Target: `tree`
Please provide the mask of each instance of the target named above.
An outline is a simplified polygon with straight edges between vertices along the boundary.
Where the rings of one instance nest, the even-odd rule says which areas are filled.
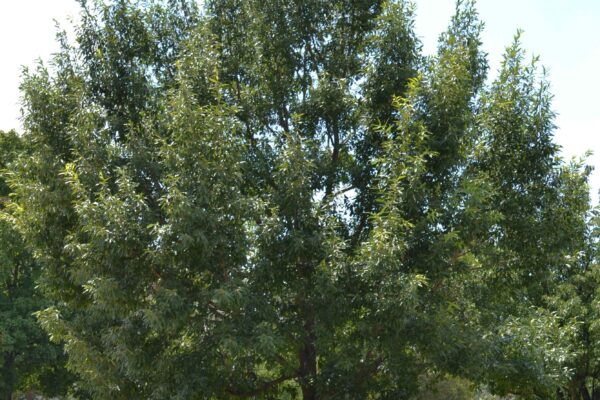
[[[478,166],[493,181],[492,199],[500,218],[491,226],[490,237],[494,239],[491,264],[497,266],[484,276],[491,300],[492,333],[486,334],[496,338],[496,350],[490,354],[492,368],[488,368],[495,388],[501,392],[517,393],[526,398],[550,398],[556,395],[557,386],[563,386],[573,375],[573,371],[565,361],[574,355],[574,349],[566,344],[575,327],[574,322],[559,316],[560,312],[547,301],[561,292],[567,275],[585,273],[583,262],[569,272],[564,268],[587,251],[590,208],[588,177],[590,170],[581,163],[564,164],[559,157],[557,145],[553,141],[554,122],[549,87],[544,70],[539,74],[537,57],[527,64],[518,34],[513,45],[508,48],[497,79],[484,96],[480,124],[486,149],[479,154]],[[535,81],[538,73],[542,80]],[[504,299],[493,298],[500,294]]]
[[[556,289],[548,297],[546,308],[555,314],[560,326],[563,339],[563,347],[567,356],[562,360],[563,367],[571,372],[568,380],[563,381],[558,393],[562,398],[588,400],[595,400],[600,398],[600,390],[597,385],[600,371],[597,359],[597,353],[600,343],[597,306],[599,298],[598,287],[599,280],[598,259],[598,214],[596,210],[586,215],[591,219],[588,223],[589,229],[579,251],[572,256],[568,258],[561,272]],[[585,192],[580,192],[580,197],[585,198]]]
[[[524,320],[514,322],[513,326],[517,339],[526,351],[531,351],[531,345],[538,347],[537,354],[541,369],[550,385],[547,385],[546,396],[552,396],[554,391],[557,399],[587,400],[598,399],[600,395],[596,383],[598,376],[598,366],[595,360],[598,347],[600,343],[597,329],[598,317],[596,313],[598,276],[597,210],[590,207],[588,179],[591,169],[584,166],[583,161],[573,161],[563,168],[558,178],[562,185],[560,206],[553,210],[555,220],[561,223],[559,236],[561,243],[570,243],[570,251],[562,254],[545,285],[546,289],[544,295]],[[527,343],[525,335],[534,338],[531,344]]]
[[[554,281],[548,279],[580,245],[580,203],[572,196],[580,175],[563,167],[552,139],[553,119],[546,80],[537,78],[535,66],[525,67],[518,41],[508,49],[498,80],[486,86],[487,62],[479,41],[482,28],[473,2],[461,0],[434,57],[423,57],[413,28],[414,6],[406,1],[331,1],[231,0],[207,1],[202,12],[190,0],[82,2],[82,18],[74,45],[59,33],[62,51],[54,57],[51,70],[41,65],[23,78],[25,136],[32,144],[31,155],[14,162],[9,182],[15,193],[11,210],[17,228],[43,269],[40,286],[53,305],[37,315],[52,339],[65,345],[69,368],[81,377],[77,387],[93,398],[302,398],[307,400],[345,398],[407,399],[417,393],[419,378],[432,371],[495,384],[496,390],[533,396],[557,383],[543,367],[535,388],[525,392],[520,381],[507,387],[506,377],[521,374],[514,361],[537,364],[540,354],[505,345],[508,328],[522,325],[533,306],[542,307]],[[559,213],[574,217],[563,225],[573,234],[568,241],[554,231]]]
[[[52,345],[36,320],[34,313],[48,306],[48,302],[35,290],[36,280],[40,272],[39,267],[26,249],[21,237],[12,225],[9,218],[0,218],[0,299],[0,394],[3,399],[11,400],[15,391],[38,390],[49,395],[64,394],[71,379],[64,369],[64,356],[60,346]],[[26,151],[26,141],[20,138],[14,131],[6,132],[0,131],[0,171],[4,171],[19,155]],[[0,174],[0,217],[5,217],[6,205],[9,201],[10,189]]]

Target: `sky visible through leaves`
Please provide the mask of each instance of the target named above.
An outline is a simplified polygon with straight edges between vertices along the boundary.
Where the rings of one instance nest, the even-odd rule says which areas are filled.
[[[558,113],[556,139],[563,149],[563,158],[579,157],[589,150],[594,153],[587,162],[600,170],[600,120],[598,94],[600,90],[600,77],[597,73],[597,67],[600,63],[600,25],[596,23],[600,18],[600,3],[596,0],[478,0],[478,7],[481,19],[486,25],[483,35],[484,49],[488,52],[492,75],[498,68],[504,47],[510,44],[517,29],[523,29],[522,46],[541,58],[541,63],[548,69],[554,95],[554,110]],[[0,7],[0,52],[2,59],[0,71],[0,130],[20,129],[19,93],[18,89],[22,65],[32,66],[38,58],[47,60],[56,47],[54,40],[57,22],[64,27],[68,27],[70,17],[78,15],[78,4],[73,0],[21,0],[17,2],[1,2]],[[417,0],[417,14],[416,29],[423,42],[425,53],[434,53],[439,33],[445,29],[454,10],[454,0]],[[591,184],[593,201],[598,204],[598,191],[600,187],[600,171],[593,172]]]

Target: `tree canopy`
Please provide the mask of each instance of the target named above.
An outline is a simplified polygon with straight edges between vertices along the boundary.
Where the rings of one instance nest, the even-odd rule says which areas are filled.
[[[29,264],[45,303],[31,309],[53,342],[64,347],[67,368],[77,377],[72,392],[83,399],[412,399],[430,377],[450,375],[527,399],[598,399],[598,278],[597,218],[591,208],[585,161],[563,162],[553,136],[555,126],[548,80],[536,57],[529,60],[517,34],[492,81],[480,38],[483,27],[473,1],[460,1],[434,56],[424,56],[414,28],[415,5],[408,1],[316,0],[208,0],[201,6],[192,0],[80,1],[83,11],[72,43],[63,31],[57,37],[62,48],[49,63],[25,72],[22,83],[24,133],[25,150],[11,160],[0,189],[12,193],[3,214],[18,248],[32,255]]]

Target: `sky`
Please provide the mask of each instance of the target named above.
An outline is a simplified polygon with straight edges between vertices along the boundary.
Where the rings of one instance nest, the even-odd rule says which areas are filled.
[[[556,140],[562,147],[563,157],[568,160],[580,156],[590,149],[594,154],[586,161],[597,168],[591,178],[592,198],[597,203],[600,184],[600,44],[600,0],[479,0],[477,4],[481,19],[485,24],[482,40],[484,49],[488,54],[492,78],[499,67],[504,49],[510,44],[518,28],[524,30],[522,37],[523,47],[532,55],[540,55],[541,63],[547,68],[554,98],[553,107],[557,114]],[[22,66],[34,66],[37,59],[47,60],[57,48],[55,41],[56,26],[54,20],[64,26],[69,26],[69,18],[78,16],[78,5],[75,0],[29,0],[7,1],[0,3],[0,52],[3,56],[0,66],[0,130],[20,129],[19,84]],[[445,30],[454,11],[455,0],[416,0],[417,11],[416,30],[423,43],[425,53],[431,54],[435,52],[438,35]]]
[[[557,114],[555,140],[561,147],[564,160],[583,156],[589,149],[594,153],[586,162],[596,168],[591,178],[591,191],[593,203],[598,204],[598,192],[600,188],[600,22],[600,0],[478,0],[477,5],[481,20],[485,23],[482,39],[484,49],[488,54],[491,79],[499,68],[504,49],[511,44],[518,29],[524,30],[521,41],[528,54],[539,56],[541,64],[548,70],[553,95],[553,109]],[[425,54],[435,52],[438,36],[447,26],[454,9],[455,0],[417,0],[416,31],[423,42]]]

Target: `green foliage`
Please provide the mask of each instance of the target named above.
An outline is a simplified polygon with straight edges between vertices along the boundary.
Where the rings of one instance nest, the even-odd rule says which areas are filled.
[[[437,379],[433,379],[430,377],[427,379],[422,379],[422,388],[416,397],[417,400],[434,400],[438,399],[457,400],[467,400],[475,398],[475,392],[471,385],[468,381],[448,376],[446,377],[441,377]]]
[[[0,394],[5,398],[10,398],[11,394],[19,390],[39,390],[49,395],[64,394],[71,380],[63,367],[64,359],[61,347],[50,344],[45,334],[35,319],[34,313],[48,306],[48,303],[35,288],[36,280],[39,275],[39,269],[26,249],[21,237],[12,225],[10,217],[5,212],[10,190],[4,178],[4,172],[19,155],[27,153],[27,142],[14,132],[0,132],[0,308]]]
[[[447,31],[440,36],[437,55],[422,58],[414,29],[414,5],[406,1],[352,1],[210,0],[199,11],[192,0],[82,2],[82,20],[72,44],[60,33],[61,50],[50,64],[25,73],[23,84],[25,138],[31,147],[11,165],[8,182],[14,192],[8,219],[42,267],[39,286],[52,305],[36,315],[52,340],[65,346],[69,369],[78,375],[78,394],[97,399],[163,398],[412,399],[419,391],[419,377],[448,374],[525,398],[550,398],[558,393],[578,393],[595,378],[597,238],[591,230],[586,168],[581,163],[563,164],[552,137],[554,128],[548,83],[534,61],[528,65],[518,39],[508,48],[496,81],[486,84],[488,65],[479,40],[483,28],[472,1],[459,1]],[[466,381],[457,380],[456,399],[467,396]]]

